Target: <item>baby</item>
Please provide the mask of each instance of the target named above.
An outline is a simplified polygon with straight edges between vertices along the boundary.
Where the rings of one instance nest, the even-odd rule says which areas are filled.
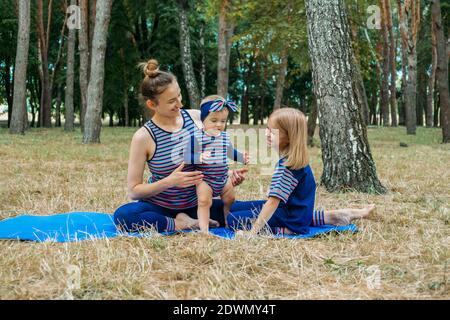
[[[198,208],[198,215],[200,231],[204,233],[208,233],[210,212],[213,197],[220,196],[224,204],[224,211],[225,221],[227,221],[227,216],[234,201],[235,197],[232,183],[228,178],[228,158],[248,165],[249,159],[247,152],[243,154],[233,148],[229,134],[225,131],[228,117],[230,112],[237,112],[237,107],[233,102],[216,95],[212,95],[203,99],[200,106],[203,129],[196,131],[185,153],[185,162],[195,164],[196,169],[203,172],[203,181],[197,186]]]

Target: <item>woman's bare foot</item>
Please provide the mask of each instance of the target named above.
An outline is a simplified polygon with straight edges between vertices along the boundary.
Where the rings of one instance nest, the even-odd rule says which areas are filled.
[[[190,217],[187,214],[183,213],[179,213],[174,220],[175,224],[175,230],[194,229],[198,228],[199,226],[199,221]]]
[[[179,213],[174,220],[175,224],[175,230],[194,229],[198,229],[199,227],[199,221],[196,219],[191,218],[191,217],[184,213]],[[211,219],[209,221],[209,226],[212,227],[218,227],[219,223],[215,220]]]

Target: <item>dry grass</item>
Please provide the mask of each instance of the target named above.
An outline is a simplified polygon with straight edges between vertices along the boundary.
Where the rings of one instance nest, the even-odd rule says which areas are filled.
[[[385,299],[450,298],[449,281],[450,243],[449,222],[450,176],[449,171],[450,147],[439,144],[440,131],[436,129],[419,129],[416,137],[407,137],[402,129],[369,129],[371,145],[381,180],[390,190],[389,194],[381,196],[354,193],[328,194],[321,186],[318,190],[318,205],[326,208],[359,207],[368,203],[377,203],[378,211],[368,220],[357,222],[361,232],[355,234],[329,235],[307,240],[297,240],[260,238],[232,241],[216,238],[207,238],[189,234],[169,237],[125,238],[65,244],[0,241],[0,299],[57,299],[73,297],[77,299],[269,299]],[[5,129],[0,129],[0,157],[2,165],[0,184],[0,219],[27,213],[40,215],[74,211],[113,212],[116,207],[126,202],[126,172],[129,141],[135,129],[103,128],[102,145],[92,146],[80,145],[81,135],[77,133],[68,134],[59,129],[33,129],[24,137],[10,136]],[[237,190],[238,198],[244,200],[263,198],[270,177],[257,177],[254,167],[247,182]],[[76,266],[81,270],[80,287],[68,288],[69,266]],[[381,276],[379,287],[371,288],[366,281],[372,266],[377,266]],[[312,147],[312,165],[318,181],[321,173],[320,149]],[[400,148],[399,141],[408,142],[409,148]]]

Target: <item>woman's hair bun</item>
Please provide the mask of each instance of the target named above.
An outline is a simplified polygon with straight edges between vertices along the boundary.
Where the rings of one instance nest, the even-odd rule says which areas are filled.
[[[155,59],[151,59],[146,63],[142,63],[144,75],[149,77],[152,78],[159,74],[159,64],[157,60]]]

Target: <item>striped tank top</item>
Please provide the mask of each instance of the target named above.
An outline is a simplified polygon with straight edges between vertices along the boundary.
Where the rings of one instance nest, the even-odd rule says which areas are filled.
[[[154,153],[151,159],[147,161],[148,166],[151,173],[148,183],[152,183],[160,180],[170,175],[183,161],[183,154],[186,144],[190,142],[190,138],[198,128],[196,126],[193,120],[187,111],[181,109],[180,111],[183,118],[183,128],[175,132],[169,132],[159,127],[151,120],[147,122],[144,126],[152,137],[156,145]],[[158,194],[144,200],[169,209],[184,209],[193,207],[197,205],[196,187],[192,186],[186,188],[172,187]],[[194,171],[194,166],[191,164],[185,164],[183,171]]]

